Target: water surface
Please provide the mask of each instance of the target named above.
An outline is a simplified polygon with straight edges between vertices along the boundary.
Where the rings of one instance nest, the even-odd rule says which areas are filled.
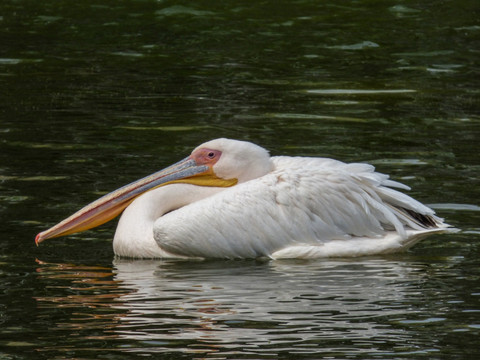
[[[479,355],[480,297],[479,265],[480,73],[478,63],[480,44],[479,4],[477,0],[443,1],[267,1],[256,3],[238,0],[216,3],[209,1],[63,1],[5,0],[0,5],[0,289],[0,357],[7,359],[44,358],[131,358],[151,356],[162,358],[292,359],[307,358],[474,358]],[[36,248],[33,237],[102,194],[183,158],[199,143],[222,136],[253,141],[269,149],[275,155],[327,156],[346,161],[365,161],[412,187],[410,194],[435,209],[462,232],[429,237],[407,253],[381,257],[303,261],[122,261],[114,258],[111,244],[115,223],[87,232],[49,241]]]

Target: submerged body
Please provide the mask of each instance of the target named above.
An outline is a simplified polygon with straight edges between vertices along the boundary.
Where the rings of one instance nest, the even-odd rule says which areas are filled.
[[[188,159],[195,161],[196,166],[208,166],[207,170],[201,173],[203,182],[206,173],[212,175],[214,180],[198,185],[198,174],[162,183],[138,196],[127,206],[118,224],[113,243],[115,254],[120,256],[142,258],[187,257],[216,258],[311,258],[341,256],[345,257],[395,252],[407,249],[428,234],[446,231],[450,227],[429,208],[403,193],[392,188],[409,189],[405,185],[389,180],[388,176],[375,172],[373,166],[366,164],[347,164],[333,159],[292,157],[270,157],[267,151],[251,143],[225,139],[217,139],[199,146]],[[56,226],[62,229],[38,234],[37,243],[47,238],[73,232],[71,228],[63,229],[76,219],[75,215]],[[77,218],[90,210],[90,205],[78,212]]]

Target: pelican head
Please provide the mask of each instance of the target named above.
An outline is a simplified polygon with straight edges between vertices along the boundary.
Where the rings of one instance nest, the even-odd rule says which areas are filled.
[[[273,166],[267,151],[261,147],[248,142],[222,138],[207,142],[194,149],[190,156],[162,170],[120,188],[106,195],[84,207],[74,214],[47,230],[38,234],[35,240],[37,245],[46,239],[63,236],[87,230],[108,222],[117,216],[136,198],[147,191],[174,183],[186,183],[200,186],[219,187],[228,187],[260,177],[271,171]]]
[[[190,157],[199,163],[205,162],[205,159],[213,155],[216,162],[212,167],[213,173],[218,177],[224,179],[236,179],[239,184],[262,176],[271,171],[273,167],[268,151],[259,146],[249,142],[220,138],[205,143],[194,149]]]

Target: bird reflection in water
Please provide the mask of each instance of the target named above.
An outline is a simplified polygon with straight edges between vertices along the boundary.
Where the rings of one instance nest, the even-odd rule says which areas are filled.
[[[69,349],[150,353],[204,353],[218,352],[224,355],[237,351],[264,354],[283,348],[292,353],[319,351],[319,340],[352,346],[352,351],[370,354],[395,346],[415,347],[415,334],[395,326],[391,319],[407,318],[416,297],[420,305],[424,300],[417,288],[411,284],[422,282],[425,264],[384,258],[375,259],[326,261],[241,261],[115,260],[112,268],[66,264],[39,263],[39,279],[51,285],[45,289],[46,295],[37,298],[40,310],[49,309],[47,313],[40,311],[41,320],[53,313],[55,318],[48,320],[56,325],[45,336],[57,337],[58,346],[43,351]]]

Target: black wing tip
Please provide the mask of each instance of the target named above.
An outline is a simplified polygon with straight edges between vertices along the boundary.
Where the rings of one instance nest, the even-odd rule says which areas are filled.
[[[427,214],[422,214],[410,209],[405,208],[401,208],[401,210],[405,212],[408,216],[420,226],[429,229],[435,228],[439,228],[441,224],[441,221],[436,216]]]

